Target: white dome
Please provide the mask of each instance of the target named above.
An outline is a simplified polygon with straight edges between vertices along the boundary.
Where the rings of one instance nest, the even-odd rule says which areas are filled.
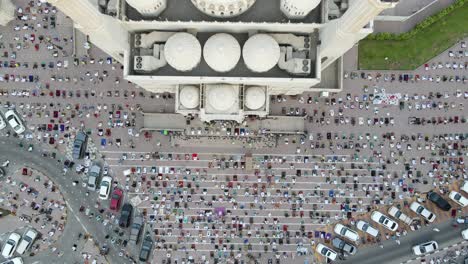
[[[257,0],[192,0],[192,2],[199,10],[207,15],[215,17],[233,17],[241,14],[248,10],[255,2]]]
[[[218,111],[226,111],[233,107],[233,106],[236,102],[236,94],[233,88],[231,87],[233,86],[220,84],[213,87],[209,89],[207,99],[212,108]]]
[[[233,69],[237,64],[239,60],[241,55],[241,51],[240,46],[237,40],[232,36],[228,34],[224,33],[219,33],[210,37],[206,42],[204,46],[203,53],[204,59],[209,66],[209,67],[218,72],[227,72]]]
[[[296,10],[297,11],[302,11],[307,13],[311,11],[317,7],[320,4],[321,0],[281,0],[283,1],[280,1],[289,7]]]
[[[256,34],[248,39],[245,43],[243,47],[243,58],[246,65],[251,71],[256,72],[264,72],[268,71],[274,67],[278,63],[280,56],[280,49],[279,45],[274,38],[266,34]]]
[[[246,99],[245,103],[246,107],[252,110],[257,110],[261,108],[265,105],[265,100],[266,98],[265,91],[262,87],[254,86],[256,87],[251,87],[247,89],[246,94]]]
[[[184,86],[181,90],[179,94],[179,98],[180,104],[184,107],[188,109],[193,109],[199,106],[200,97],[199,90],[197,87],[193,86]]]
[[[126,0],[127,4],[131,6],[137,10],[138,12],[144,16],[156,16],[158,15],[166,8],[167,4],[167,0]]]
[[[189,71],[196,67],[199,63],[201,58],[201,46],[197,38],[190,34],[181,32],[173,35],[169,38],[165,44],[164,51],[165,58],[169,65],[175,69],[179,71]]]
[[[295,19],[303,18],[306,16],[314,9],[320,4],[321,0],[281,0],[280,7],[281,5],[281,9],[286,16]]]

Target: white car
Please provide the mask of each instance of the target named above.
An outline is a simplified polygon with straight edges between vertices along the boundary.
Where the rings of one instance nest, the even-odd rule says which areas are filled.
[[[383,226],[392,231],[396,231],[398,228],[398,223],[397,223],[385,215],[381,213],[378,211],[374,211],[371,215],[371,219],[375,222]]]
[[[108,176],[104,176],[101,181],[100,185],[99,196],[100,199],[107,200],[109,196],[112,185],[112,178]]]
[[[362,231],[374,237],[377,237],[379,233],[379,232],[376,228],[372,227],[369,223],[365,222],[366,221],[359,220],[356,225],[357,228]]]
[[[17,246],[21,237],[19,234],[15,233],[11,233],[5,243],[2,250],[2,256],[6,258],[10,258],[13,254],[14,253]]]
[[[4,114],[5,116],[5,118],[9,124],[17,134],[22,134],[25,130],[25,128],[21,120],[14,110],[9,110]]]
[[[463,238],[466,240],[468,240],[468,229],[464,229],[466,230],[462,231],[462,233],[461,233]]]
[[[28,250],[32,245],[38,234],[36,230],[32,229],[28,229],[23,235],[22,239],[17,248],[16,251],[19,254],[24,254],[24,252]]]
[[[5,261],[1,263],[0,264],[23,264],[23,261],[21,257],[16,257]]]
[[[340,235],[352,241],[357,241],[359,240],[359,236],[357,232],[341,224],[336,224],[334,228],[334,232],[338,235]]]
[[[427,221],[432,222],[435,220],[436,216],[436,215],[431,212],[417,202],[414,202],[410,205],[410,209],[416,213],[424,217]]]
[[[388,213],[391,216],[409,225],[411,225],[412,221],[412,219],[405,214],[400,210],[394,206],[393,206],[389,208]]]
[[[321,255],[333,261],[334,260],[337,258],[337,253],[333,250],[326,246],[320,243],[319,243],[316,248],[316,252],[317,252]]]
[[[459,193],[455,191],[451,191],[449,195],[449,198],[453,200],[455,202],[463,207],[467,206],[468,204],[468,199]]]
[[[419,256],[420,255],[427,254],[433,252],[438,249],[438,243],[435,241],[430,241],[419,245],[414,246],[412,249],[414,254]]]
[[[468,193],[468,181],[464,181],[464,183],[461,188],[461,190],[465,192],[466,193]]]
[[[6,127],[6,123],[3,117],[0,115],[0,130],[4,129]]]

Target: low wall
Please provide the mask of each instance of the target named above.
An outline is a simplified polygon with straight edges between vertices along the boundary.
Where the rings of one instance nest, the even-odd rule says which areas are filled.
[[[455,2],[455,0],[436,0],[436,1],[410,16],[378,16],[374,21],[374,33],[384,32],[397,33],[402,33],[407,32],[413,28],[419,23],[428,17],[435,14],[445,8],[449,6]]]

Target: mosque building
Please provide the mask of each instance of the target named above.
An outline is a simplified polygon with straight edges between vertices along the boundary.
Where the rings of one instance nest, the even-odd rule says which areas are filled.
[[[248,116],[264,117],[269,114],[269,95],[294,95],[306,92],[336,92],[342,89],[342,56],[360,40],[373,32],[373,19],[384,10],[395,7],[399,0],[46,0],[61,10],[75,22],[75,27],[88,35],[92,43],[124,65],[124,78],[142,88],[155,93],[170,92],[176,97],[175,113],[197,116],[203,121],[230,120],[241,122]]]

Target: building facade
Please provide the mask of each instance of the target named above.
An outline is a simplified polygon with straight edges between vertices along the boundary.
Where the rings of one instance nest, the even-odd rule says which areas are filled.
[[[372,32],[372,20],[382,11],[395,6],[399,0],[190,0],[120,0],[117,13],[113,16],[100,12],[94,0],[47,0],[74,20],[78,29],[90,36],[90,41],[124,65],[124,78],[143,88],[156,93],[167,92],[175,94],[176,99],[175,112],[187,115],[198,115],[203,121],[220,120],[232,120],[240,122],[248,115],[264,117],[269,113],[269,96],[281,94],[295,95],[310,91],[322,91],[333,92],[341,90],[341,56],[361,39]]]

